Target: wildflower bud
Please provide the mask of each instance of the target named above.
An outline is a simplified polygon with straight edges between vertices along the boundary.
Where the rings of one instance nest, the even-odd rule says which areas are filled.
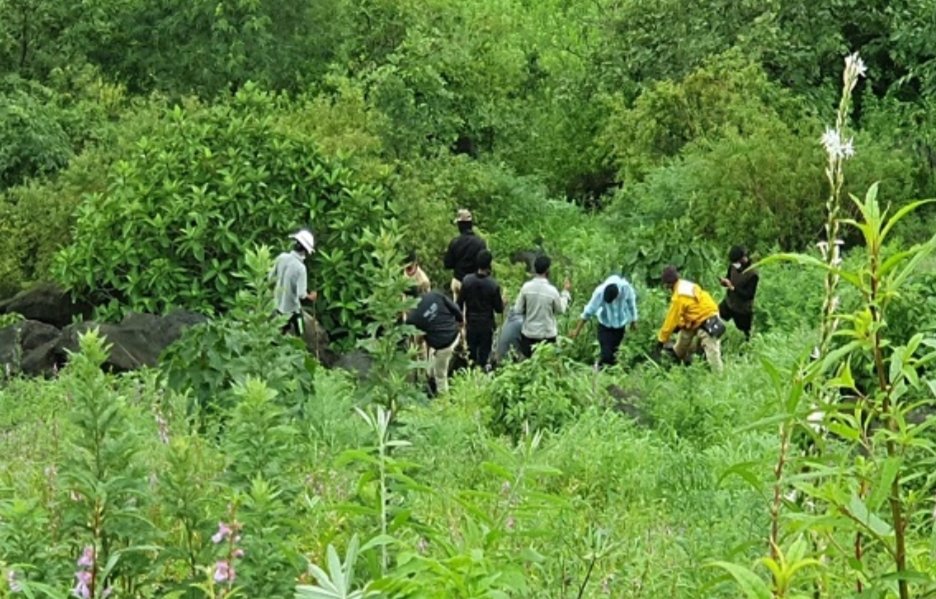
[[[224,541],[232,534],[232,530],[229,525],[223,522],[219,522],[219,526],[218,531],[211,537],[213,544],[219,544]]]
[[[232,583],[235,579],[236,575],[233,567],[227,560],[219,560],[216,564],[213,578],[216,583]]]

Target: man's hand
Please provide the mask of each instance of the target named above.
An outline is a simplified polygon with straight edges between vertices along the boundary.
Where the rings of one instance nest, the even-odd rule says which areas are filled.
[[[636,332],[638,328],[637,321],[632,321],[630,324],[630,331],[632,332]]]
[[[316,301],[318,296],[317,291],[311,291],[306,296],[309,301],[314,302]]]
[[[567,277],[566,277],[563,284],[563,290],[566,291],[570,291],[572,287],[572,285],[571,280]]]
[[[720,280],[720,284],[724,287],[728,288],[730,290],[734,290],[734,287],[728,278],[721,278]]]
[[[574,329],[569,333],[569,338],[575,340],[580,333],[585,324],[586,320],[579,320]]]

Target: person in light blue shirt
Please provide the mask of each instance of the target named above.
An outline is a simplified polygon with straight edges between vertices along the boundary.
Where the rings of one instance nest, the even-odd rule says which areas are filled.
[[[616,354],[623,340],[626,328],[629,324],[632,331],[636,329],[638,317],[635,291],[629,282],[621,276],[613,275],[596,287],[589,302],[584,309],[580,320],[570,336],[576,338],[587,321],[597,317],[598,323],[598,339],[601,353],[599,366],[610,366],[616,364]]]

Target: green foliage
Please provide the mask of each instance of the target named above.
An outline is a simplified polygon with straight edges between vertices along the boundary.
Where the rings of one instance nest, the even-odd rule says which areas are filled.
[[[496,435],[508,435],[515,439],[519,438],[524,431],[557,430],[573,419],[583,407],[600,399],[585,379],[569,375],[574,366],[557,354],[556,347],[547,344],[537,348],[532,358],[520,363],[507,365],[489,388],[489,404],[485,410],[487,424]]]
[[[72,152],[70,141],[60,122],[49,92],[36,85],[31,89],[22,89],[12,81],[5,81],[0,91],[0,145],[3,149],[0,155],[0,189],[12,186],[32,177],[50,175],[67,164]]]
[[[91,598],[103,597],[110,593],[105,589],[116,586],[132,594],[145,582],[149,569],[149,554],[158,548],[148,544],[155,531],[145,517],[146,491],[146,475],[140,460],[141,438],[130,424],[126,399],[114,390],[100,369],[108,350],[103,338],[93,331],[81,337],[81,349],[67,369],[67,388],[76,403],[76,409],[72,412],[75,435],[68,440],[67,457],[60,472],[64,505],[62,518],[66,537],[78,542],[71,546],[88,558],[78,565],[91,574],[88,586]]]
[[[245,254],[246,269],[235,277],[244,287],[238,292],[233,310],[227,315],[185,330],[181,339],[167,349],[162,357],[161,366],[170,388],[189,395],[194,404],[189,409],[204,426],[209,417],[237,404],[234,387],[253,377],[262,377],[268,387],[278,393],[291,405],[297,405],[302,398],[311,392],[314,364],[300,340],[280,333],[283,317],[275,318],[271,290],[266,278],[271,265],[269,248],[262,246]]]
[[[329,301],[326,324],[356,331],[363,325],[358,303],[366,283],[360,270],[370,260],[369,249],[357,233],[363,225],[379,223],[388,213],[387,198],[380,186],[355,182],[351,171],[337,162],[326,161],[314,148],[311,140],[276,129],[277,98],[251,88],[242,91],[230,103],[206,108],[178,106],[163,113],[153,130],[137,142],[134,153],[116,164],[106,191],[89,197],[80,209],[74,243],[61,253],[56,267],[59,278],[82,296],[109,301],[109,309],[163,310],[179,305],[208,311],[230,307],[238,286],[230,274],[244,268],[243,247],[280,238],[286,247],[288,233],[311,222],[319,236],[319,251],[311,261],[312,282]]]

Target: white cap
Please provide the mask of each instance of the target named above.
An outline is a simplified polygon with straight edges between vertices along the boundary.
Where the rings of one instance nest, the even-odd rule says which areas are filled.
[[[308,253],[312,253],[315,251],[314,247],[315,243],[312,233],[305,229],[303,229],[292,235],[290,237],[298,242]]]

